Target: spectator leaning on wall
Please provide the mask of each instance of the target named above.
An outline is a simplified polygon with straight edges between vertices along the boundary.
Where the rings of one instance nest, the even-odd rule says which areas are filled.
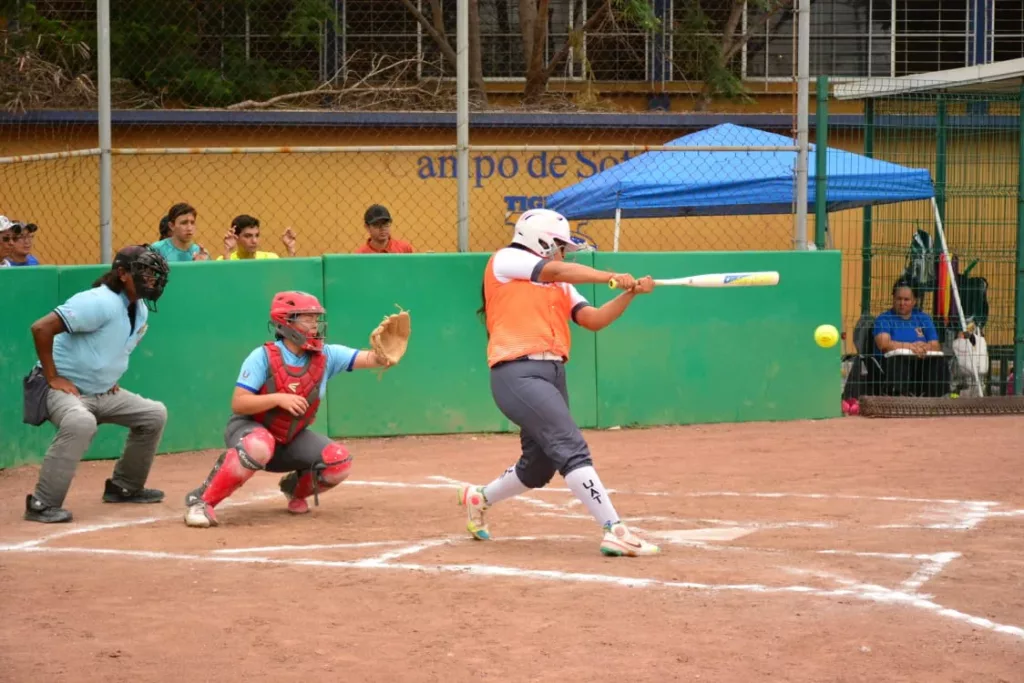
[[[218,261],[223,260],[274,259],[279,258],[277,253],[259,250],[260,240],[260,223],[257,218],[244,214],[235,217],[232,221],[231,229],[224,236],[224,255],[216,257]],[[290,227],[285,230],[281,238],[290,257],[296,257],[296,236]]]
[[[168,263],[209,260],[209,254],[202,246],[194,241],[194,237],[196,230],[197,212],[195,208],[186,203],[177,203],[169,209],[167,216],[171,233],[169,237],[152,244],[151,248],[161,254]]]
[[[360,254],[401,253],[413,253],[413,246],[409,243],[391,236],[392,218],[387,208],[379,204],[374,204],[369,207],[364,215],[364,224],[368,234],[368,240],[353,251]]]
[[[24,423],[37,426],[48,420],[58,429],[43,459],[35,491],[26,497],[25,520],[46,523],[70,522],[73,514],[62,507],[79,462],[95,436],[98,423],[112,423],[130,428],[124,450],[105,486],[102,501],[110,503],[155,503],[163,500],[163,491],[144,488],[166,423],[167,411],[162,403],[142,397],[118,386],[132,353],[147,330],[148,315],[163,292],[168,278],[168,265],[161,255],[145,246],[127,246],[116,254],[110,270],[94,282],[92,288],[78,293],[33,324],[31,330],[39,360],[24,382]]]

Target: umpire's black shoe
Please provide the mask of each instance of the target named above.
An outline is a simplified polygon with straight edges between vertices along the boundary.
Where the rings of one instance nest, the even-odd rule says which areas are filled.
[[[60,507],[48,506],[43,503],[36,498],[31,494],[26,495],[26,509],[24,515],[24,520],[45,523],[66,523],[72,521],[72,513],[69,511]]]
[[[142,488],[133,492],[114,484],[110,478],[105,481],[105,488],[102,500],[107,503],[157,503],[162,501],[164,497],[164,492],[159,490],[154,489]]]

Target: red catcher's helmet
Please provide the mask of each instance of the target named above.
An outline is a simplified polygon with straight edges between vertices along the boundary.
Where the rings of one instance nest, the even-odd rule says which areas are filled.
[[[308,293],[297,291],[287,291],[276,294],[272,301],[270,312],[270,324],[274,333],[308,351],[319,352],[323,350],[324,339],[326,330],[325,311],[316,297]],[[317,314],[316,327],[310,331],[303,331],[295,326],[297,316],[303,314]]]

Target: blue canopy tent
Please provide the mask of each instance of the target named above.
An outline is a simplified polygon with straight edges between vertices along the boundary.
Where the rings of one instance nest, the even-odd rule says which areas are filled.
[[[701,150],[688,152],[650,150],[546,197],[545,205],[572,220],[615,219],[614,251],[618,251],[621,218],[642,218],[777,214],[795,212],[797,151]],[[826,149],[826,210],[831,212],[868,206],[919,200],[931,200],[942,251],[945,255],[962,329],[967,329],[929,170],[906,167],[838,149]],[[667,142],[664,147],[793,147],[792,138],[732,124],[722,124]],[[809,145],[807,195],[808,211],[812,213],[816,204],[816,147]]]
[[[616,219],[616,251],[621,218],[778,214],[794,212],[796,151],[650,151],[637,156],[548,196],[544,205],[572,219]],[[827,149],[827,211],[835,211],[865,206],[934,198],[934,192],[929,170],[909,168],[837,149]],[[667,142],[664,146],[679,147],[707,146],[754,147],[793,146],[792,138],[732,124],[722,124]],[[808,205],[812,212],[816,201],[815,145],[810,146],[809,158]]]

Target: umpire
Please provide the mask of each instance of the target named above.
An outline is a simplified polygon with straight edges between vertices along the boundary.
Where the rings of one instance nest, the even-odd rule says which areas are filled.
[[[92,288],[78,293],[30,326],[39,360],[25,380],[25,422],[38,426],[48,419],[58,429],[44,457],[35,491],[26,498],[25,520],[47,523],[71,522],[72,514],[62,506],[80,460],[94,438],[98,424],[111,423],[130,428],[123,454],[116,464],[111,478],[106,480],[102,501],[110,503],[156,503],[164,499],[163,491],[144,488],[168,416],[164,405],[121,388],[118,383],[128,367],[129,358],[147,329],[147,319],[167,284],[169,269],[164,257],[145,246],[131,245],[117,252],[110,270],[93,283]]]

